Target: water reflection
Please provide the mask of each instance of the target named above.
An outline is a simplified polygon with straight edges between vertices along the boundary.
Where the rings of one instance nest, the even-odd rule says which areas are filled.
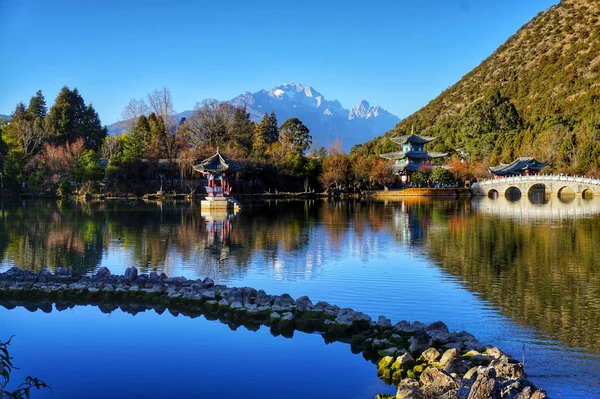
[[[449,222],[431,229],[424,244],[428,256],[449,273],[459,277],[470,290],[480,293],[483,298],[499,306],[502,311],[514,320],[576,347],[584,347],[595,353],[600,353],[600,255],[598,249],[600,245],[600,200],[588,201],[579,198],[567,203],[553,197],[545,205],[533,204],[526,200],[515,202],[499,199],[480,198],[473,202],[474,213],[457,217],[453,214],[448,216]]]
[[[81,272],[91,272],[99,266],[107,266],[117,273],[134,264],[144,272],[154,271],[197,278],[208,275],[226,284],[260,285],[271,293],[298,289],[298,295],[318,293],[317,299],[340,301],[375,290],[390,282],[410,281],[413,271],[402,266],[411,263],[407,256],[423,254],[432,263],[521,325],[533,328],[543,337],[557,338],[571,346],[582,347],[593,353],[600,353],[600,201],[576,198],[568,203],[553,197],[543,204],[533,204],[525,197],[518,201],[485,198],[461,201],[404,200],[391,204],[337,201],[274,201],[247,203],[239,214],[203,214],[197,204],[181,203],[97,203],[25,202],[0,204],[0,271],[13,265],[38,271],[45,267],[68,266]],[[376,298],[352,298],[382,311],[391,311]],[[406,306],[429,306],[426,297],[408,301]],[[264,281],[285,281],[287,286],[265,287]],[[361,271],[368,263],[371,269]]]

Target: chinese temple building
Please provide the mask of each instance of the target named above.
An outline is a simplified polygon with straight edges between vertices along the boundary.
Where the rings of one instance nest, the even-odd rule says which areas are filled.
[[[216,154],[198,164],[192,167],[194,170],[201,173],[207,180],[207,186],[205,186],[207,194],[205,200],[201,201],[201,208],[218,209],[239,208],[239,204],[234,199],[230,198],[231,192],[231,187],[228,179],[228,175],[236,172],[244,168],[244,165],[220,154],[218,150]]]
[[[424,167],[434,167],[433,161],[434,159],[446,157],[448,153],[433,152],[429,152],[424,149],[425,145],[435,140],[434,137],[421,136],[413,134],[410,135],[392,138],[390,140],[401,146],[401,151],[389,153],[380,154],[381,157],[387,159],[396,161],[392,168],[397,173],[404,177],[401,179],[406,182],[411,174]]]
[[[538,174],[540,170],[547,166],[547,164],[536,160],[532,157],[520,157],[511,163],[507,164],[502,164],[489,168],[489,171],[496,177],[523,176],[530,175],[534,175]]]

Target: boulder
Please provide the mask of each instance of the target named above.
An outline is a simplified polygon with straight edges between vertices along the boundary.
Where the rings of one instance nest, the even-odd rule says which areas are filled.
[[[95,276],[100,279],[108,277],[112,276],[110,270],[106,267],[100,267],[96,273]]]
[[[494,368],[498,377],[509,379],[517,379],[523,377],[524,373],[522,364],[515,361],[509,358],[505,355],[503,355],[498,358],[493,360],[489,366]]]
[[[204,288],[210,288],[214,286],[215,284],[213,280],[211,278],[207,277],[202,281],[202,283]]]
[[[125,271],[124,276],[125,280],[129,282],[135,281],[138,277],[138,272],[137,268],[133,267],[128,267]]]
[[[444,352],[440,360],[439,361],[440,365],[443,367],[449,363],[451,361],[459,357],[460,356],[460,352],[455,348],[451,349],[449,349]]]
[[[496,374],[494,368],[481,368],[477,370],[477,377],[471,388],[468,399],[490,399],[498,397],[496,390]]]
[[[381,315],[378,317],[377,324],[378,327],[387,328],[391,328],[392,324],[391,325],[391,320],[382,315]]]
[[[410,346],[409,347],[409,352],[416,354],[420,353],[430,348],[432,344],[431,337],[423,330],[417,330],[409,339]]]
[[[450,397],[458,390],[459,386],[457,382],[447,373],[432,367],[429,367],[421,374],[420,379],[421,384],[424,386],[423,390],[428,392],[436,397],[441,396]]]
[[[424,359],[428,362],[436,362],[441,356],[441,355],[437,349],[433,348],[429,348],[422,353],[421,356]]]
[[[310,300],[308,296],[301,296],[295,301],[296,305],[296,309],[301,312],[304,312],[312,310],[313,306],[313,304],[311,300]]]
[[[418,399],[422,398],[420,390],[419,382],[412,378],[408,378],[401,381],[398,385],[398,389],[396,395],[396,399]]]
[[[406,353],[399,356],[395,359],[395,360],[392,365],[392,369],[399,369],[406,370],[411,369],[415,364],[415,360],[410,354]]]

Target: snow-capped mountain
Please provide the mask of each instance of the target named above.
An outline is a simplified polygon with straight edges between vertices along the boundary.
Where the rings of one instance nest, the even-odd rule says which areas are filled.
[[[302,121],[310,130],[314,144],[328,146],[337,138],[341,139],[344,149],[348,150],[355,144],[361,143],[390,130],[401,120],[397,117],[379,106],[373,107],[365,100],[361,100],[352,110],[345,109],[338,100],[329,101],[320,93],[311,86],[304,86],[298,83],[287,83],[273,88],[268,91],[262,90],[255,93],[246,92],[229,101],[233,104],[239,106],[246,106],[253,120],[259,121],[265,113],[269,113],[274,110],[281,125],[287,118],[296,117]]]
[[[245,92],[228,101],[237,106],[245,106],[252,119],[258,122],[262,119],[264,114],[275,111],[279,124],[290,118],[295,117],[301,120],[309,129],[315,146],[328,146],[339,138],[345,150],[349,150],[353,145],[365,142],[392,129],[401,119],[378,106],[373,107],[366,100],[362,100],[350,110],[343,107],[338,100],[328,100],[320,93],[312,87],[296,83],[289,83],[277,86],[269,90],[261,90],[255,93]],[[116,123],[109,126],[109,133],[121,133],[123,124]],[[185,111],[175,117],[178,121],[181,116],[188,117],[193,111]]]

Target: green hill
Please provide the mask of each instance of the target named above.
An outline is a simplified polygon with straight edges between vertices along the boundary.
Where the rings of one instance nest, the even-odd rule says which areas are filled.
[[[478,66],[424,107],[398,124],[392,131],[363,145],[363,150],[368,153],[380,153],[396,148],[386,137],[409,133],[413,129],[417,132],[439,138],[432,149],[443,150],[464,149],[471,159],[487,161],[491,164],[510,161],[516,157],[532,155],[552,165],[553,170],[576,173],[600,173],[600,0],[564,0],[559,4],[536,16]]]

